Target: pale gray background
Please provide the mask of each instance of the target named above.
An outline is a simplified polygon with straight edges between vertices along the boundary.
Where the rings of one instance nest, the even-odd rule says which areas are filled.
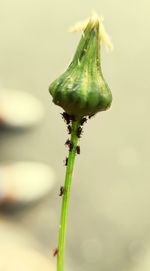
[[[57,176],[57,184],[51,198],[37,207],[15,215],[15,219],[19,220],[24,226],[30,230],[43,245],[43,253],[49,255],[50,251],[57,242],[57,229],[59,218],[60,200],[57,196],[58,187],[63,183],[64,173],[63,160],[66,154],[64,143],[67,137],[65,126],[59,114],[61,109],[53,105],[47,89],[50,82],[66,69],[72,58],[80,37],[80,34],[71,34],[67,32],[68,28],[77,21],[84,19],[90,15],[92,9],[96,10],[98,14],[103,15],[106,28],[112,38],[115,49],[112,54],[102,49],[102,65],[104,75],[111,88],[113,95],[113,101],[112,108],[107,112],[99,114],[87,124],[81,142],[81,155],[77,158],[72,191],[72,196],[69,216],[66,261],[69,270],[116,271],[127,270],[128,265],[134,265],[149,246],[150,238],[150,214],[149,145],[150,131],[149,124],[150,106],[149,108],[150,92],[149,59],[150,37],[149,31],[150,19],[149,13],[150,9],[150,2],[146,0],[131,0],[121,1],[117,0],[93,1],[78,0],[74,1],[68,0],[57,1],[47,0],[0,0],[0,79],[1,85],[7,88],[21,89],[33,94],[41,100],[45,106],[46,116],[42,124],[35,129],[24,133],[15,133],[7,134],[3,132],[0,136],[0,160],[35,160],[47,162],[55,169]]]

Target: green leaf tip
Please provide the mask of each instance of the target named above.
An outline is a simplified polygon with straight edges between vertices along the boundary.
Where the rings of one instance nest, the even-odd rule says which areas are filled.
[[[95,13],[90,18],[83,23],[80,23],[70,30],[75,31],[82,31],[82,36],[73,59],[67,70],[50,85],[49,91],[53,98],[53,102],[57,105],[61,106],[69,115],[73,115],[76,119],[80,119],[85,116],[90,116],[95,114],[98,112],[107,110],[110,106],[112,101],[112,95],[110,90],[103,76],[101,68],[101,63],[100,46],[102,39],[110,48],[110,41],[108,35],[107,35],[101,20]]]

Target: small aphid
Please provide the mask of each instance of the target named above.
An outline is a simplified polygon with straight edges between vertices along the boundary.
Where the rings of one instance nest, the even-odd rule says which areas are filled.
[[[79,139],[80,138],[82,134],[82,130],[83,132],[82,127],[79,127],[77,131],[77,135]]]
[[[87,118],[85,117],[84,116],[81,120],[80,125],[83,126],[83,124],[87,122]]]
[[[66,156],[65,162],[65,166],[69,165],[68,164],[68,158]]]
[[[77,146],[76,149],[77,154],[80,154],[80,146]]]
[[[63,196],[64,194],[64,187],[62,186],[61,185],[60,190],[59,196]]]
[[[71,151],[73,148],[73,144],[68,138],[67,141],[66,140],[65,145],[69,147],[69,151]],[[68,160],[67,161],[68,163]]]
[[[89,119],[95,116],[95,114],[91,114],[93,115],[89,115]]]
[[[67,139],[65,143],[65,145],[69,146],[70,144],[71,143],[69,139]]]
[[[71,126],[69,125],[67,126],[68,130],[68,134],[71,134],[72,130]]]
[[[60,114],[62,115],[62,117],[68,126],[69,122],[70,124],[71,119],[69,114],[65,112],[64,112]]]
[[[69,151],[72,151],[73,147],[73,143],[71,142],[70,141],[69,147]]]
[[[53,250],[53,255],[54,257],[58,255],[59,251],[57,247],[56,249]]]

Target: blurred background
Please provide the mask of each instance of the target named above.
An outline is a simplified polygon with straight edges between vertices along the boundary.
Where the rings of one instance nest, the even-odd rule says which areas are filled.
[[[85,125],[84,132],[80,143],[81,149],[81,154],[76,160],[69,213],[66,253],[66,270],[108,271],[149,270],[150,266],[150,218],[149,145],[150,131],[148,123],[148,116],[150,112],[149,101],[150,97],[149,58],[150,39],[149,32],[150,18],[149,14],[150,4],[148,0],[139,1],[135,0],[119,1],[120,0],[91,1],[17,0],[0,0],[0,173],[0,249],[1,253],[0,270],[9,270],[13,264],[15,270],[25,270],[42,270],[54,270],[50,263],[55,264],[55,260],[52,256],[52,251],[57,245],[57,239],[61,201],[58,195],[60,186],[64,181],[65,169],[63,162],[67,154],[64,144],[67,138],[67,133],[65,125],[60,116],[61,108],[53,105],[48,90],[49,83],[66,69],[72,59],[81,34],[69,34],[68,30],[73,24],[88,17],[93,9],[99,14],[103,16],[106,29],[111,37],[115,48],[113,53],[109,53],[102,47],[102,67],[104,75],[113,93],[113,104],[109,111],[98,114]],[[19,259],[24,259],[20,264]]]

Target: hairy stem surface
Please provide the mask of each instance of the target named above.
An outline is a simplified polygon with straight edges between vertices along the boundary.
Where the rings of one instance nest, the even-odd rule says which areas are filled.
[[[71,184],[75,158],[78,140],[77,132],[79,127],[80,127],[80,122],[78,121],[74,121],[72,122],[71,133],[71,138],[72,148],[69,152],[68,160],[67,164],[65,180],[64,189],[63,199],[62,201],[61,214],[59,230],[58,248],[57,263],[57,271],[64,271],[64,258],[65,246],[66,232],[66,228],[67,220],[68,210],[70,195]]]

